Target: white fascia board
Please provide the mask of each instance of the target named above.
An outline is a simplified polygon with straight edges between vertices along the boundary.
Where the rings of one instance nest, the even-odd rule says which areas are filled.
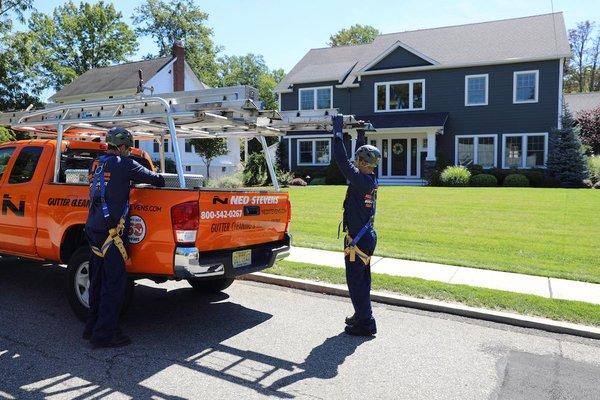
[[[559,55],[555,57],[529,58],[524,58],[520,59],[516,58],[501,60],[493,62],[477,63],[470,63],[441,65],[437,65],[413,67],[397,68],[393,69],[369,71],[360,72],[358,75],[375,75],[407,72],[446,69],[450,69],[471,67],[484,66],[489,66],[510,64],[530,62],[559,60],[559,57],[569,57],[570,55]]]
[[[374,66],[390,54],[395,50],[400,47],[410,52],[428,62],[434,65],[439,65],[439,62],[429,57],[413,48],[402,42],[398,40],[393,44],[381,53],[364,67],[359,70],[359,74],[364,71],[366,71]]]

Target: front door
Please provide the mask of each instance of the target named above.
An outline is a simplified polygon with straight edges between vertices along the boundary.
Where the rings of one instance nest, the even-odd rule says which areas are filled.
[[[418,178],[420,175],[421,157],[419,156],[423,139],[415,137],[405,137],[401,138],[371,138],[370,143],[378,147],[382,153],[382,159],[378,176],[381,178]]]

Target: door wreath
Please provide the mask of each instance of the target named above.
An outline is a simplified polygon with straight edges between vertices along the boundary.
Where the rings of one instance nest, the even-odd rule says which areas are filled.
[[[401,155],[404,151],[404,146],[400,143],[396,143],[392,146],[392,150],[395,155]]]

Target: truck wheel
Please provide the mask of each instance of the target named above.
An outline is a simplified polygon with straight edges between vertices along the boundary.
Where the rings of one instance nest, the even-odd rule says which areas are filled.
[[[71,257],[67,265],[66,294],[70,305],[75,314],[80,320],[86,320],[89,308],[89,266],[90,252],[88,246],[80,246]],[[125,313],[132,301],[134,290],[134,281],[128,279],[123,305],[121,313]]]
[[[232,278],[218,278],[220,279],[205,280],[189,279],[187,280],[194,290],[203,293],[217,293],[229,287],[233,283],[234,279]]]

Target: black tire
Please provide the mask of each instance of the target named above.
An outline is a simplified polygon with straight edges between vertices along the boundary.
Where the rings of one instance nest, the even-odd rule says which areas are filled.
[[[83,321],[87,318],[89,306],[83,302],[80,295],[82,288],[76,284],[77,277],[77,273],[80,268],[88,268],[88,267],[83,264],[89,263],[90,255],[89,247],[86,245],[78,248],[71,257],[67,265],[67,277],[65,285],[66,295],[70,305],[73,311],[78,318]],[[134,289],[134,281],[128,279],[126,290],[121,313],[124,314],[129,307],[133,299]],[[89,275],[89,268],[87,271]]]
[[[205,280],[189,279],[187,280],[194,290],[203,293],[211,294],[220,292],[231,286],[234,280],[233,278],[218,278],[220,279]]]

